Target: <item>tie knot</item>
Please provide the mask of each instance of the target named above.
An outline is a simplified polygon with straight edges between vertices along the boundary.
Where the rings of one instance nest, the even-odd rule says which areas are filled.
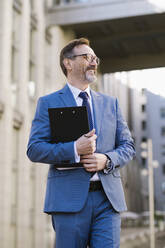
[[[84,100],[88,100],[88,93],[84,91],[82,91],[81,93],[80,91],[79,97],[83,99]]]

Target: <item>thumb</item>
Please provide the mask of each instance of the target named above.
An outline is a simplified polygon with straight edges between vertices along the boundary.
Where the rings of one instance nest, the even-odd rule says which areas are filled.
[[[90,137],[94,135],[95,133],[95,129],[92,129],[92,130],[84,135],[86,137]]]

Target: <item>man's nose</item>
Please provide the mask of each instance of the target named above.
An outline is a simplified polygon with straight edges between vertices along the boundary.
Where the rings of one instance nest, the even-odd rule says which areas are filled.
[[[95,57],[90,63],[90,64],[95,66],[96,67],[97,67],[97,63]]]

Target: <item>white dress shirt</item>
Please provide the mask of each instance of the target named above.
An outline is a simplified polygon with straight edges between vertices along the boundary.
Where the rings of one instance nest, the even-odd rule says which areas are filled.
[[[81,91],[81,90],[73,86],[69,83],[67,83],[68,86],[71,91],[76,102],[77,106],[82,106],[83,100],[83,99],[79,97],[79,95]],[[90,92],[90,88],[89,87],[84,91],[86,91],[89,97],[89,102],[91,109],[93,124],[94,122],[94,117],[93,112],[92,101]],[[74,148],[75,156],[75,160],[77,163],[80,162],[80,157],[77,152],[76,143],[75,141],[74,143]],[[99,180],[98,174],[96,172],[91,178],[90,180],[93,181]],[[76,169],[72,167],[73,168],[66,168],[69,169]],[[65,168],[60,168],[63,169]]]

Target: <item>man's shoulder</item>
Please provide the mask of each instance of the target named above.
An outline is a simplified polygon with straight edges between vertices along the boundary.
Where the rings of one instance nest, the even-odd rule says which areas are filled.
[[[57,97],[58,97],[59,94],[62,93],[63,88],[62,88],[58,90],[48,94],[41,96],[40,99],[45,100],[45,101],[53,99]]]
[[[111,96],[107,94],[99,92],[92,90],[92,93],[96,96],[98,96],[104,98],[104,100],[116,102],[116,100],[117,98],[113,96]]]

